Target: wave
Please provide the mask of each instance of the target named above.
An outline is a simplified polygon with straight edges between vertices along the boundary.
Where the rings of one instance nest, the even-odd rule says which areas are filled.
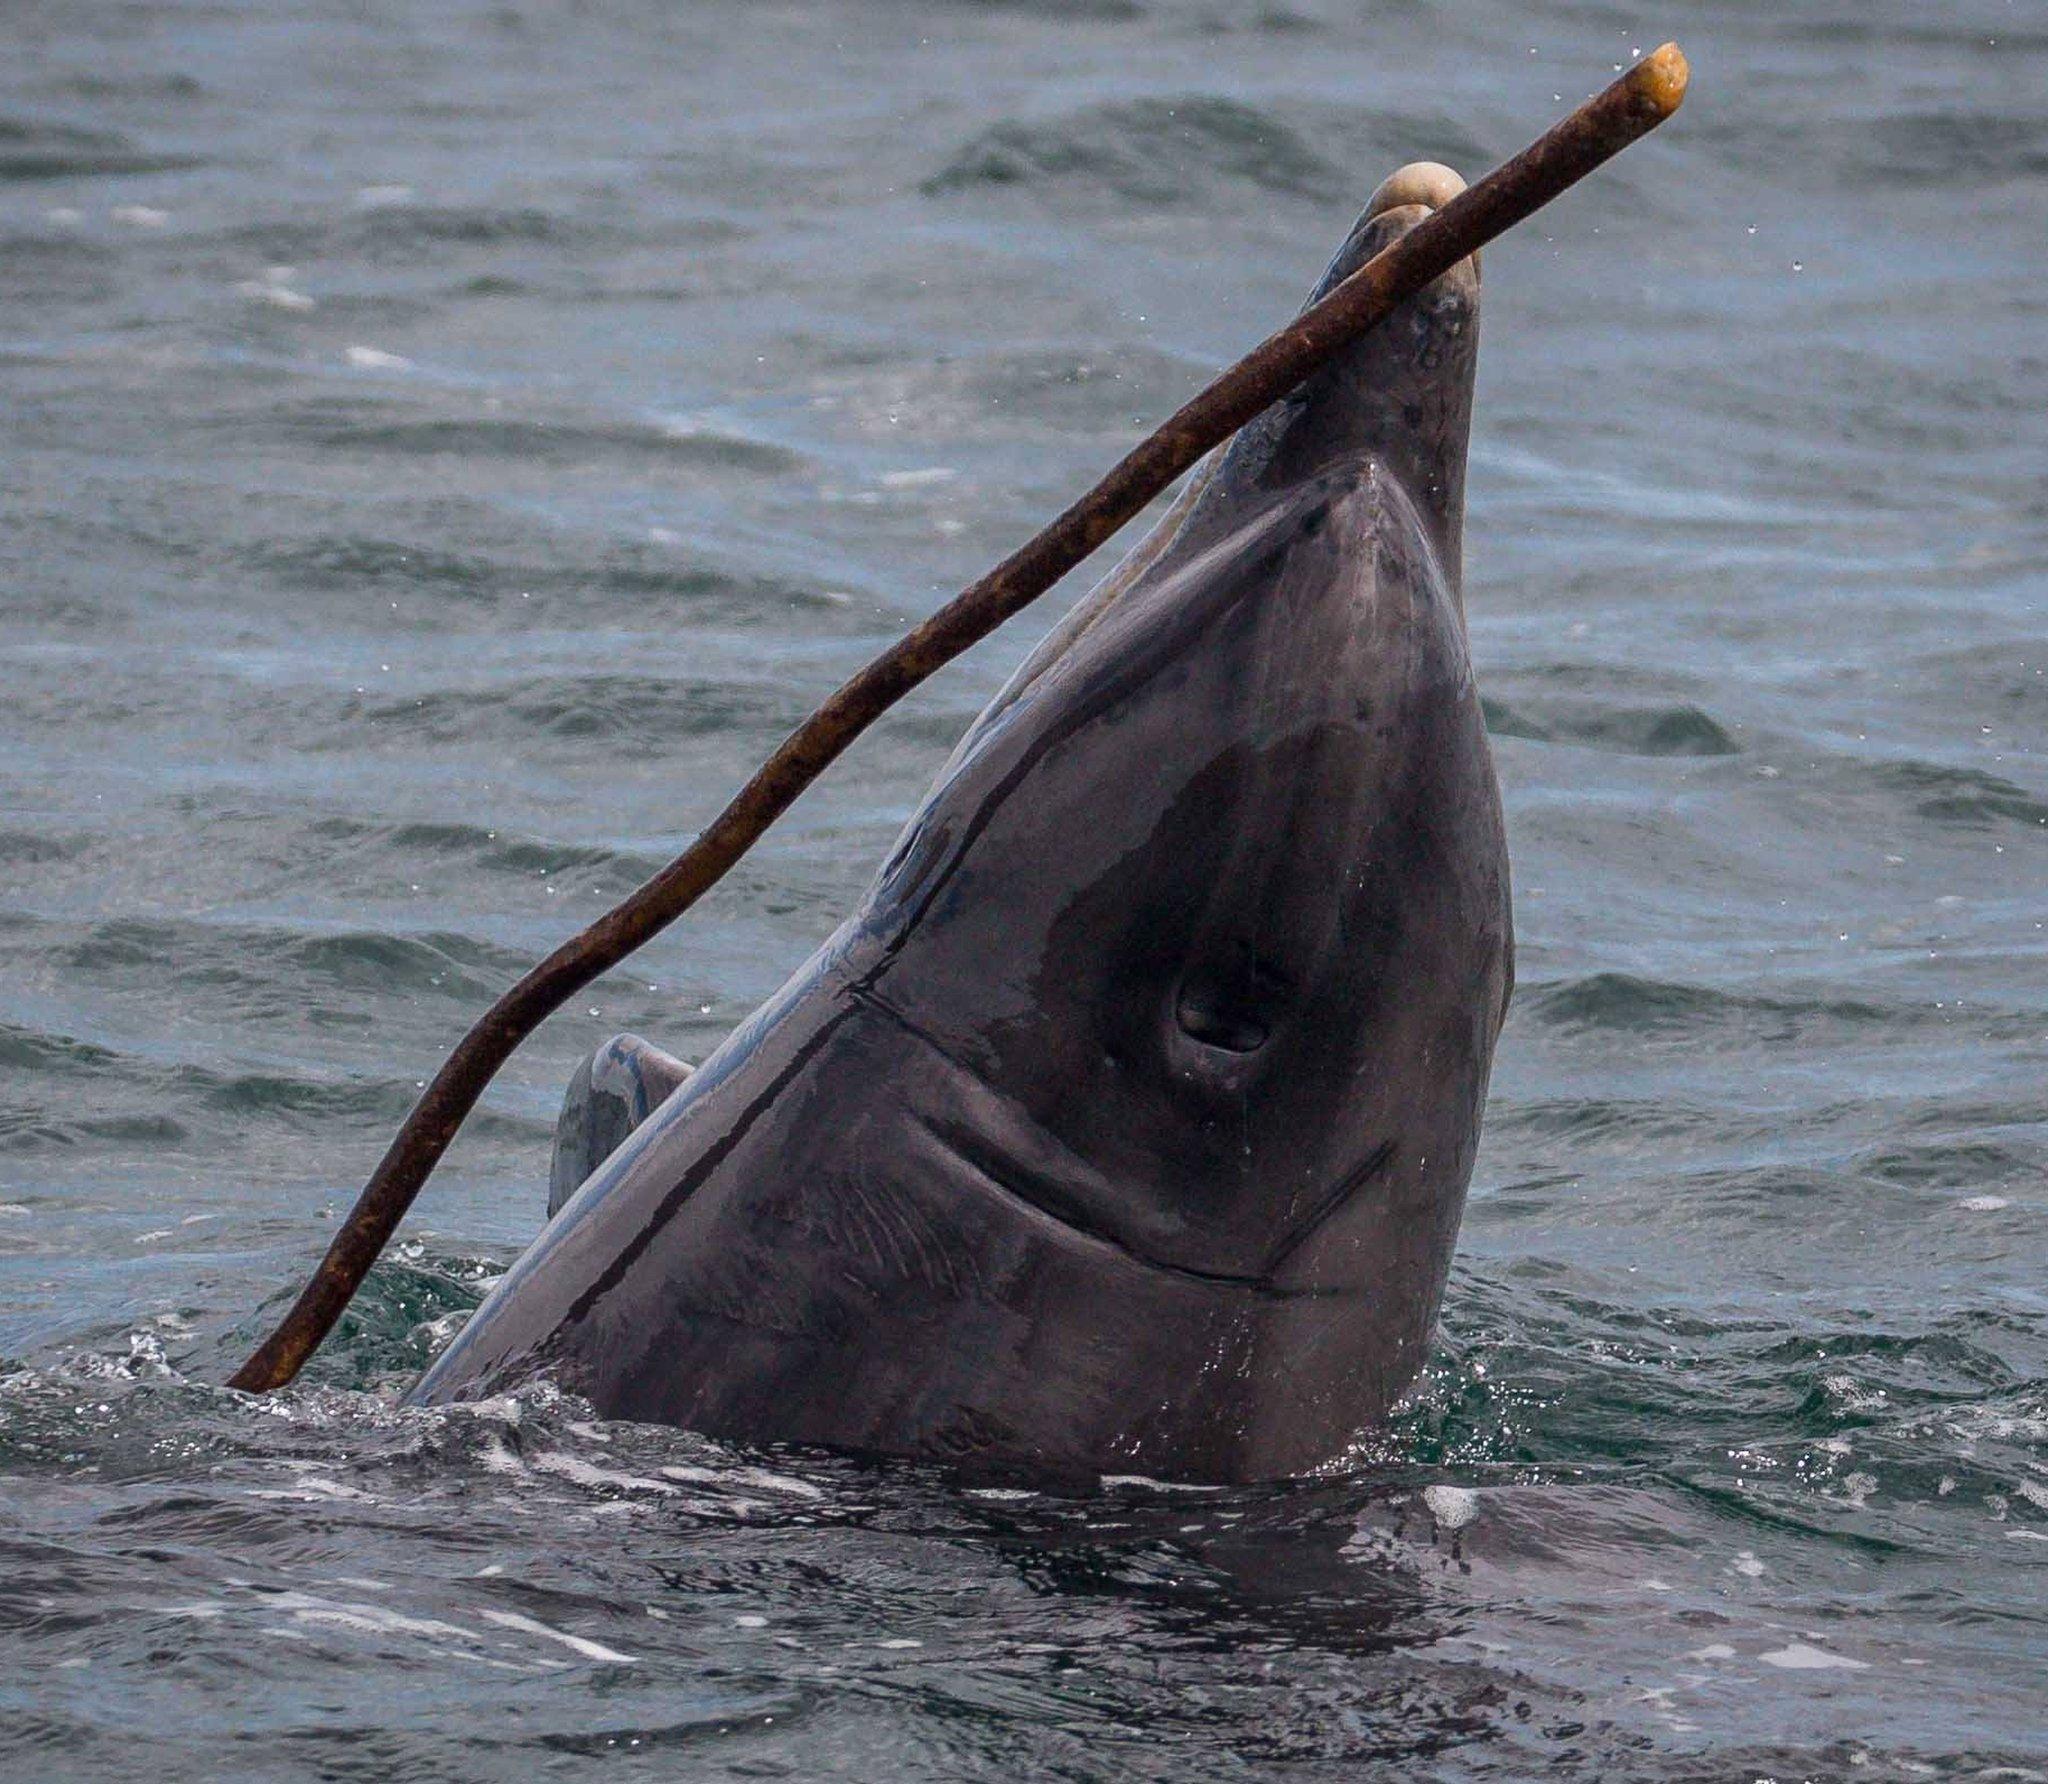
[[[235,561],[270,584],[347,598],[350,605],[366,592],[424,596],[436,602],[441,623],[495,629],[514,611],[520,625],[571,625],[586,620],[660,627],[678,624],[781,628],[799,625],[804,635],[868,635],[881,623],[901,623],[906,616],[889,600],[863,598],[760,568],[736,568],[685,541],[578,532],[556,536],[550,556],[524,549],[527,540],[461,542],[458,528],[423,528],[416,538],[381,532],[314,532],[298,537],[260,539],[230,548]]]
[[[91,925],[80,938],[55,951],[66,967],[82,974],[102,975],[144,970],[176,983],[244,986],[252,990],[322,985],[382,993],[437,994],[466,999],[496,995],[531,963],[518,953],[472,936],[442,931],[407,936],[378,930],[319,933],[250,925],[117,919]]]
[[[569,739],[657,738],[665,752],[677,738],[792,728],[805,715],[798,691],[778,680],[753,683],[609,674],[538,676],[487,689],[436,689],[414,696],[388,700],[354,699],[345,702],[339,715],[344,724],[369,723],[395,733],[435,741],[475,741],[491,733],[541,733]]]
[[[1224,186],[1237,185],[1284,196],[1326,200],[1341,198],[1348,188],[1340,172],[1277,118],[1257,108],[1221,96],[1193,96],[1104,102],[1046,121],[1009,120],[990,127],[960,147],[920,188],[930,196],[1003,188],[1080,191],[1151,205],[1206,203]]]
[[[675,466],[759,476],[788,474],[805,466],[804,455],[783,446],[730,433],[653,421],[607,420],[543,415],[495,416],[402,413],[388,400],[329,396],[272,411],[266,423],[302,442],[324,447],[425,457],[444,456],[506,458],[553,466],[584,464],[623,457],[654,459]]]
[[[1879,117],[1851,139],[1861,150],[1859,174],[1876,186],[1920,185],[1947,188],[1961,182],[1975,189],[2000,182],[2038,178],[2048,171],[2048,123],[2034,107],[1999,112],[1954,108],[1904,112]]]
[[[878,431],[902,412],[914,415],[923,439],[985,442],[992,413],[1003,416],[1005,432],[1014,436],[1026,424],[1059,439],[1096,438],[1127,445],[1134,417],[1162,417],[1198,390],[1214,367],[1133,341],[1084,351],[1036,347],[995,348],[950,359],[844,372],[832,381],[834,401],[856,421]]]
[[[77,858],[86,853],[89,845],[83,839],[73,835],[58,835],[13,829],[0,829],[0,862],[15,866],[37,865]]]
[[[120,134],[52,121],[0,116],[0,182],[21,182],[119,176],[177,171],[205,165],[199,157],[147,151]]]
[[[1493,735],[1542,742],[1560,742],[1625,754],[1652,757],[1716,757],[1740,753],[1741,748],[1729,731],[1702,708],[1689,703],[1635,707],[1583,706],[1557,703],[1513,704],[1488,696],[1481,702],[1488,730]]]
[[[1905,797],[1915,815],[1941,823],[1983,828],[2000,822],[2048,827],[2048,803],[2015,783],[1984,770],[1925,761],[1904,761],[1874,765],[1867,770],[1870,779],[1884,790]]]
[[[422,254],[465,249],[525,248],[569,251],[588,250],[608,235],[601,227],[534,206],[445,205],[397,203],[321,216],[267,222],[238,228],[227,237],[229,245],[271,261],[359,260],[375,264],[414,263]]]
[[[664,864],[652,856],[601,846],[573,844],[507,833],[477,825],[454,822],[370,822],[343,816],[318,820],[309,827],[312,836],[335,847],[326,852],[338,858],[367,852],[415,858],[425,855],[444,861],[465,861],[482,870],[525,879],[535,875],[572,875],[600,882],[624,881],[635,886]]]
[[[1905,1019],[1906,1011],[1862,1000],[1837,997],[1732,992],[1712,987],[1652,979],[1619,972],[1603,972],[1550,984],[1524,986],[1518,994],[1517,1007],[1546,1025],[1562,1029],[1605,1029],[1631,1035],[1696,1035],[1704,1028],[1720,1029],[1746,1040],[1779,1043],[1803,1037],[1817,1028],[1881,1024]]]

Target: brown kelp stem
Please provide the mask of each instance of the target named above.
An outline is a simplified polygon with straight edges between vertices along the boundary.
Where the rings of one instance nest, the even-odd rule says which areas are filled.
[[[1223,374],[1123,458],[1099,483],[1031,540],[855,675],[794,732],[675,861],[526,974],[464,1036],[414,1107],[301,1294],[280,1325],[231,1378],[234,1387],[261,1392],[288,1383],[330,1331],[479,1096],[518,1045],[546,1016],[689,909],[858,735],[903,695],[1054,585],[1194,463],[1433,279],[1539,208],[1672,114],[1684,96],[1689,69],[1675,43],[1653,51],[1518,155],[1465,190]]]

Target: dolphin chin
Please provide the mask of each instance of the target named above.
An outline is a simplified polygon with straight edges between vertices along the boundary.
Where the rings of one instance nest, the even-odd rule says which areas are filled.
[[[599,1163],[414,1391],[423,1402],[476,1397],[545,1369],[607,1416],[664,1421],[739,1440],[808,1442],[1028,1471],[1134,1470],[1232,1481],[1296,1473],[1330,1461],[1390,1406],[1423,1361],[1448,1272],[1513,967],[1508,872],[1499,796],[1469,661],[1459,586],[1464,466],[1477,338],[1478,268],[1464,262],[1206,461],[1160,527],[1048,637],[964,738],[856,911],[795,976]],[[1455,174],[1404,168],[1369,204],[1318,292],[1443,203]]]

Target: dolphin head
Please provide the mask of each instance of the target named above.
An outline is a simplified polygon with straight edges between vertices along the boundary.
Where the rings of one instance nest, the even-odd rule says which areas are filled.
[[[1476,321],[1476,266],[1456,267],[1213,455],[1151,538],[1056,628],[957,749],[860,907],[827,945],[594,1170],[415,1391],[428,1401],[487,1391],[545,1365],[611,1417],[652,1417],[742,1439],[792,1439],[931,1456],[1231,1480],[1292,1473],[1330,1460],[1407,1385],[1426,1352],[1462,1207],[1495,1036],[1511,981],[1507,867],[1498,794],[1466,648],[1457,558]],[[1326,287],[1423,217],[1456,177],[1412,168],[1381,189],[1330,271]]]
[[[853,926],[855,993],[899,1021],[975,1091],[976,1119],[943,1135],[996,1192],[1157,1270],[1283,1303],[1308,1296],[1340,1311],[1317,1326],[1334,1396],[1374,1417],[1417,1367],[1440,1297],[1472,1162],[1492,1048],[1511,980],[1507,869],[1498,793],[1470,668],[1458,584],[1465,453],[1476,351],[1478,268],[1462,263],[1248,427],[1216,458],[1174,527],[1022,673],[964,745],[907,829]],[[1326,290],[1458,189],[1448,169],[1406,168],[1376,194],[1323,281]]]

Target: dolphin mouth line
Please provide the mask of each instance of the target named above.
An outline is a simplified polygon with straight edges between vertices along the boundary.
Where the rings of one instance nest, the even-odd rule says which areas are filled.
[[[988,1134],[960,1119],[907,1108],[907,1119],[932,1147],[993,1199],[1064,1244],[1079,1244],[1108,1260],[1205,1287],[1246,1292],[1273,1300],[1298,1301],[1336,1298],[1350,1291],[1338,1286],[1288,1285],[1275,1281],[1275,1272],[1319,1229],[1390,1163],[1396,1147],[1387,1141],[1320,1198],[1306,1222],[1282,1241],[1257,1273],[1214,1271],[1157,1257],[1106,1226],[1061,1179],[1057,1164],[1069,1165],[1068,1175],[1084,1180],[1097,1175],[1050,1132],[1005,1103],[1010,1128],[1029,1121],[1036,1148]],[[850,993],[867,1009],[891,1022],[937,1057],[973,1102],[984,1103],[996,1097],[976,1071],[935,1037],[868,986]],[[1045,1163],[1034,1163],[1026,1154],[1033,1149],[1047,1155]]]

